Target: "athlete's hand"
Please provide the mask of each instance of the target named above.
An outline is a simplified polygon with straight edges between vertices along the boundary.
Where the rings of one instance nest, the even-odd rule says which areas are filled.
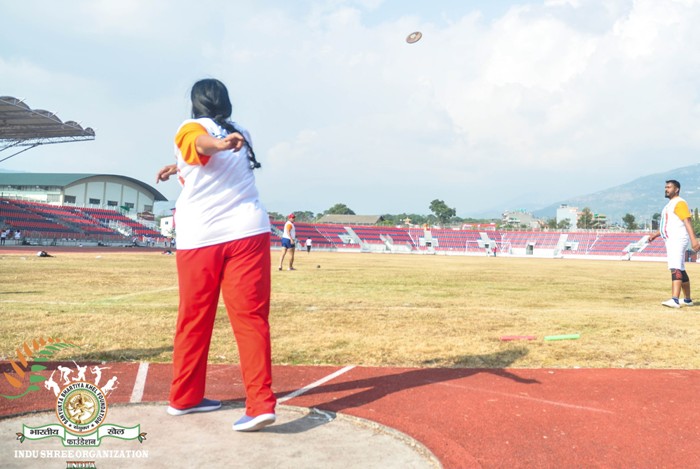
[[[234,132],[221,139],[217,141],[217,145],[219,150],[230,150],[239,151],[243,146],[245,141],[243,135],[238,132]]]
[[[177,168],[176,164],[172,164],[166,166],[162,168],[158,171],[157,176],[156,184],[161,181],[168,181],[170,176],[177,172]]]
[[[692,245],[693,250],[697,252],[700,251],[700,241],[695,240],[697,241]]]

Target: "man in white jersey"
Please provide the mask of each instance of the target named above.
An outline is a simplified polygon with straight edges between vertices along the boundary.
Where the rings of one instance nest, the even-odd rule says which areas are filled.
[[[284,260],[288,250],[290,251],[289,265],[288,270],[295,270],[293,266],[294,260],[296,240],[296,236],[294,223],[295,219],[295,214],[291,213],[288,217],[283,229],[282,244],[283,251],[281,256],[278,270],[282,270]]]
[[[693,306],[691,295],[689,278],[685,270],[685,258],[689,243],[695,251],[700,250],[700,244],[697,240],[691,222],[691,213],[686,201],[679,196],[681,186],[677,180],[668,180],[665,184],[665,196],[669,201],[662,211],[660,220],[659,231],[649,236],[649,243],[660,236],[664,239],[666,246],[668,267],[671,272],[672,282],[672,298],[662,303],[664,307],[679,308],[683,306]],[[678,301],[682,290],[685,297],[683,301]]]

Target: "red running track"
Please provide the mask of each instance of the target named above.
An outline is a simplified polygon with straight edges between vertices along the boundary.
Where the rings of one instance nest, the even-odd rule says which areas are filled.
[[[404,432],[426,445],[447,468],[499,468],[503,467],[552,468],[575,467],[621,468],[700,468],[700,370],[562,369],[470,369],[331,367],[293,367],[279,366],[273,369],[274,389],[283,404],[324,409],[369,419]],[[118,376],[118,387],[109,397],[110,404],[167,400],[171,371],[170,364],[109,363],[102,382],[109,376]],[[243,396],[241,377],[237,366],[213,365],[208,370],[207,397],[240,401]],[[29,411],[55,408],[55,396],[43,389],[16,400],[0,399],[0,417]],[[48,375],[60,363],[53,363],[42,374]],[[7,383],[2,380],[0,393],[8,393]],[[11,372],[10,364],[2,363],[0,369]],[[140,369],[143,386],[135,385]],[[323,378],[329,379],[321,384],[312,385]],[[71,361],[63,366],[75,367]]]

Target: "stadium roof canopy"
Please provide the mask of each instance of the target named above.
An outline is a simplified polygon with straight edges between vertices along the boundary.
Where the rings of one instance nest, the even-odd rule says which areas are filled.
[[[67,173],[26,173],[0,172],[0,186],[29,186],[52,187],[64,187],[78,182],[84,179],[96,177],[114,177],[127,180],[153,194],[155,201],[165,201],[169,200],[153,187],[136,179],[126,176],[109,174]]]
[[[0,96],[0,152],[10,148],[19,147],[29,147],[3,159],[0,162],[38,145],[78,141],[94,140],[96,134],[92,128],[84,128],[76,122],[72,121],[64,122],[54,114],[48,111],[37,109],[32,109],[21,100],[13,97]]]

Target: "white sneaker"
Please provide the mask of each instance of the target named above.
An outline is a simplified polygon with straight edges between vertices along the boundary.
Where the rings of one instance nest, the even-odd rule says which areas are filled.
[[[664,306],[672,308],[680,308],[680,304],[678,303],[673,299],[670,299],[661,303]]]
[[[273,413],[260,414],[256,417],[252,417],[245,415],[233,424],[233,430],[244,432],[255,432],[275,422],[277,416]]]
[[[693,304],[692,300],[688,302],[684,300],[683,301],[679,301],[681,307],[682,306],[687,306],[691,307],[694,306],[694,302]]]

